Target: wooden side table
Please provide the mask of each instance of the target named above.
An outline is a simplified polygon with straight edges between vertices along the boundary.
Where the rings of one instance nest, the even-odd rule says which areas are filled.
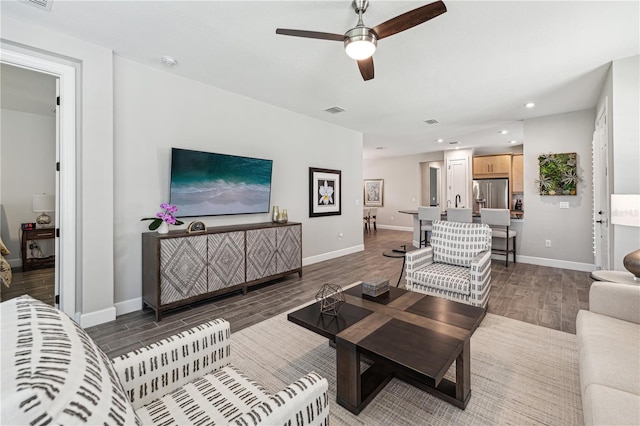
[[[629,272],[624,271],[604,270],[599,270],[591,272],[591,278],[598,281],[602,281],[618,283],[631,284],[640,285],[640,279],[635,278],[634,275]]]
[[[28,230],[23,231],[21,244],[22,266],[22,270],[25,271],[42,268],[48,268],[55,267],[55,255],[53,255],[41,258],[29,258],[27,255],[30,249],[29,246],[29,241],[51,239],[55,238],[55,228],[40,228],[42,229]]]

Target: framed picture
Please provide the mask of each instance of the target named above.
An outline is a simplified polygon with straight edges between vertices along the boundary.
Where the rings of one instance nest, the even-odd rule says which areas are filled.
[[[365,179],[363,187],[364,189],[364,193],[363,197],[364,201],[364,207],[383,207],[383,201],[384,179]]]
[[[309,167],[309,217],[314,217],[336,215],[341,215],[341,171]]]

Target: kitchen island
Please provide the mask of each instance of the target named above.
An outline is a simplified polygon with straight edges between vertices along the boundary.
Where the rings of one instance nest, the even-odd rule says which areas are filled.
[[[412,243],[414,247],[419,248],[421,239],[420,222],[418,218],[418,211],[413,209],[407,209],[405,210],[399,210],[399,213],[408,214],[412,215],[413,221],[413,232]],[[522,231],[524,219],[516,217],[516,214],[522,214],[522,212],[518,212],[516,213],[512,212],[511,225],[510,229],[515,230],[520,235],[522,235]],[[495,248],[504,249],[506,240],[502,239],[493,239],[492,244]],[[474,212],[473,217],[473,223],[481,223],[480,215]],[[516,237],[516,250],[520,250],[520,239]],[[447,216],[446,211],[441,214],[441,220],[447,220]],[[503,255],[497,255],[501,257]]]

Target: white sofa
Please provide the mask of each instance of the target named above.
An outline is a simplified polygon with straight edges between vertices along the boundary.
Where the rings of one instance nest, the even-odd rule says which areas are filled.
[[[579,310],[576,321],[576,331],[578,343],[580,380],[584,421],[585,425],[640,425],[640,286],[636,285],[602,282],[593,282],[589,295],[589,310]]]
[[[229,322],[218,319],[201,325],[110,361],[83,329],[61,312],[28,296],[23,296],[0,304],[0,329],[2,338],[0,424],[5,425],[87,424],[116,425],[154,424],[171,425],[205,424],[210,425],[279,425],[288,424],[327,425],[329,412],[328,383],[325,379],[312,372],[273,395],[231,365],[232,353]]]

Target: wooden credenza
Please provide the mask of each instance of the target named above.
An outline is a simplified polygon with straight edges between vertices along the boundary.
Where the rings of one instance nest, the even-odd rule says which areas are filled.
[[[214,227],[202,233],[189,234],[185,231],[174,231],[164,234],[149,232],[142,234],[142,261],[143,303],[155,310],[157,322],[166,310],[192,303],[196,301],[239,290],[246,294],[248,288],[296,272],[302,277],[302,232],[300,223],[273,224],[268,223]]]

